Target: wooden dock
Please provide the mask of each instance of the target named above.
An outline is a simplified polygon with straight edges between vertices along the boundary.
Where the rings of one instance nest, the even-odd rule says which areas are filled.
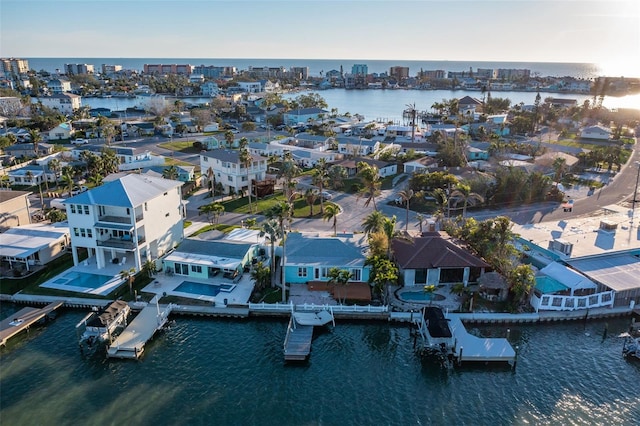
[[[304,361],[310,356],[314,326],[322,326],[334,321],[333,313],[324,310],[319,312],[296,312],[291,315],[284,344],[284,357],[285,361]]]
[[[136,359],[141,357],[144,351],[145,344],[151,339],[157,330],[164,326],[173,306],[170,304],[161,308],[158,304],[147,304],[134,319],[129,325],[117,338],[110,346],[107,351],[107,356],[113,358]]]
[[[64,301],[57,301],[49,304],[43,308],[26,307],[0,322],[0,346],[5,345],[8,339],[22,331],[29,328],[33,324],[40,320],[64,304]]]

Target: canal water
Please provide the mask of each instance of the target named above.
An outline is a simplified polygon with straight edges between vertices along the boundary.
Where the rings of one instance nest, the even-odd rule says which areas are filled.
[[[336,327],[316,334],[310,361],[301,365],[285,365],[282,350],[286,320],[223,320],[175,316],[173,324],[149,343],[141,361],[86,359],[79,353],[74,326],[86,313],[79,310],[62,310],[54,322],[13,339],[0,353],[0,421],[5,425],[104,425],[141,424],[174,425],[428,425],[597,424],[637,425],[640,418],[640,364],[621,358],[622,339],[616,336],[628,327],[630,319],[511,326],[509,340],[520,351],[516,369],[482,365],[447,368],[416,353],[407,326],[382,322],[337,322]],[[467,327],[474,334],[497,337],[506,335],[507,325]],[[0,308],[3,319],[20,307],[4,303]]]

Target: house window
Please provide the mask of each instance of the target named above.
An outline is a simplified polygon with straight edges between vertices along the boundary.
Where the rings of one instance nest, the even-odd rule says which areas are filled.
[[[81,228],[80,231],[81,237],[84,238],[86,237],[86,233],[84,228]]]
[[[233,180],[232,176],[229,176],[227,177],[229,182],[233,182]]]
[[[76,206],[74,205],[70,205],[71,209],[71,213],[75,214],[76,212]]]
[[[198,273],[202,273],[202,267],[199,265],[191,265],[191,271],[194,272]]]
[[[145,211],[148,211],[148,206],[146,201],[144,204],[144,207]]]
[[[241,178],[242,182],[246,182],[247,181],[247,177],[246,176],[242,176]]]
[[[78,228],[74,228],[74,236],[78,237],[79,235],[79,230]]]
[[[298,277],[307,277],[307,269],[304,267],[299,267],[298,270]]]
[[[352,275],[351,281],[361,281],[361,269],[351,269],[350,271]]]
[[[90,214],[89,210],[89,206],[85,205],[84,208],[84,214],[88,215]]]
[[[92,231],[91,229],[87,229],[87,236],[88,238],[92,238]]]

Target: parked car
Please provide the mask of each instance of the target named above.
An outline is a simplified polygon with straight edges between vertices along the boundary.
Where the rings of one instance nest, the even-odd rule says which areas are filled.
[[[77,138],[72,141],[72,144],[79,145],[83,144],[87,144],[89,143],[88,139],[81,138]]]
[[[88,190],[88,187],[86,186],[74,186],[71,192],[71,196],[74,196],[79,194]]]
[[[330,192],[326,191],[322,191],[320,194],[320,195],[323,199],[324,200],[331,200],[333,196]]]

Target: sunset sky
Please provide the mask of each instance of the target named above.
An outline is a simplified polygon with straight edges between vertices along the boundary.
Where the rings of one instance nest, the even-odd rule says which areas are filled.
[[[587,62],[599,64],[606,73],[613,75],[640,76],[640,13],[640,1],[590,0],[502,0],[447,1],[303,0],[276,1],[266,0],[107,0],[46,1],[32,0],[3,0],[0,4],[0,53],[3,57],[196,58],[374,59],[557,62]]]

